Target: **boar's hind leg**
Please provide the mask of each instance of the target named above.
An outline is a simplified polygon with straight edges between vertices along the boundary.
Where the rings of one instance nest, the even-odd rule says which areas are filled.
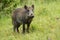
[[[16,22],[13,22],[13,30],[15,33],[16,29]]]
[[[23,22],[23,33],[25,33],[25,24]]]
[[[19,30],[18,29],[20,25],[20,23],[17,23],[17,31],[19,34]]]
[[[13,28],[15,33],[15,31],[19,32],[18,27],[19,29],[20,23],[14,22],[14,28]]]

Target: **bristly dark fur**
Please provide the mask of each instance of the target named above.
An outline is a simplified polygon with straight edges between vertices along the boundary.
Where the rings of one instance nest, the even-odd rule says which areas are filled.
[[[25,5],[24,8],[17,8],[17,9],[13,11],[12,17],[13,29],[15,33],[15,31],[19,32],[19,30],[18,29],[21,24],[23,25],[23,33],[25,33],[25,24],[27,24],[27,32],[29,32],[29,28],[33,18],[34,18],[33,12],[34,8],[34,5],[33,5],[30,7],[29,7]]]

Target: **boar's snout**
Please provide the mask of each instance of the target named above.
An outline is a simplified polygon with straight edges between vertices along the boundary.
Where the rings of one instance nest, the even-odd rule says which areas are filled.
[[[31,18],[34,18],[34,15],[32,15]]]
[[[32,14],[29,16],[27,17],[31,18],[34,18],[34,15]]]

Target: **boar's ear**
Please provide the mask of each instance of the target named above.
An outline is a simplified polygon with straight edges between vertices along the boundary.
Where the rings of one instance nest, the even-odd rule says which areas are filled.
[[[33,10],[34,9],[34,5],[32,5]]]
[[[27,9],[27,6],[25,4],[24,8]]]

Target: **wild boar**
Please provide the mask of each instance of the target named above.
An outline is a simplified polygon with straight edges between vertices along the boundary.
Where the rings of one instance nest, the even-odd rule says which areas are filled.
[[[25,24],[27,24],[27,32],[29,32],[29,28],[33,18],[34,18],[34,5],[30,6],[25,5],[23,8],[18,8],[14,10],[12,14],[12,18],[13,28],[14,32],[17,31],[19,33],[18,27],[19,28],[22,23],[23,26],[23,33],[25,33]]]

